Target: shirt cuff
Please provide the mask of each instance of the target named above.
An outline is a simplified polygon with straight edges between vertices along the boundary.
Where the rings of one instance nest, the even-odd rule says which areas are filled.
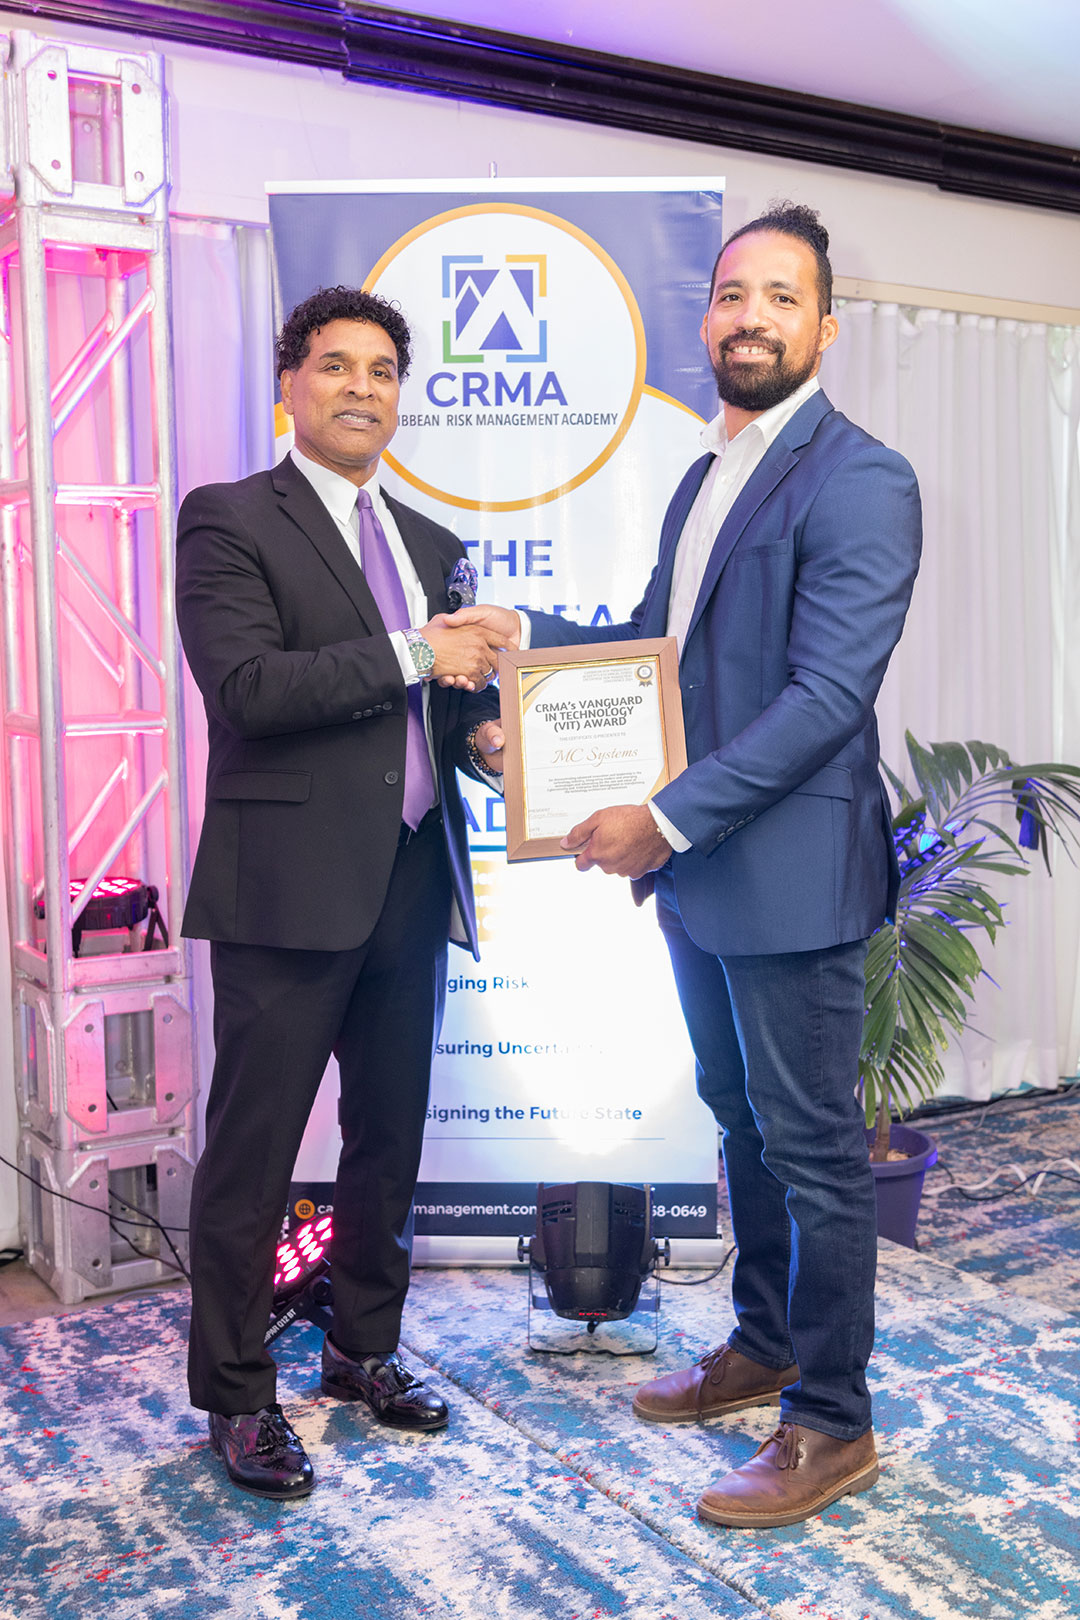
[[[679,831],[654,802],[648,801],[648,807],[661,833],[676,853],[682,853],[688,851],[692,846],[691,842]]]
[[[516,610],[519,616],[521,631],[519,645],[519,651],[531,650],[531,620],[527,612],[520,608]]]
[[[399,630],[389,632],[389,638],[403,676],[407,686],[421,683],[404,631]]]

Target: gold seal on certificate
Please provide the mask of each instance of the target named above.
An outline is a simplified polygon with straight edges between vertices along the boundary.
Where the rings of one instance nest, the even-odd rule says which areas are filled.
[[[594,812],[615,804],[642,804],[686,767],[686,758],[675,639],[665,638],[499,653],[501,724],[506,736],[504,763],[508,861],[572,855],[560,846],[562,837]]]

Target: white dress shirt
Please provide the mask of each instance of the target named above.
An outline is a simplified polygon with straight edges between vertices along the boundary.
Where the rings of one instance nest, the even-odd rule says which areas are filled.
[[[357,505],[358,487],[348,479],[310,459],[293,446],[288,453],[298,469],[309,482],[338,528],[357,563],[361,565]],[[370,480],[366,487],[371,498],[373,511],[384,529],[403,589],[411,626],[421,629],[428,619],[426,594],[396,525],[377,484]],[[398,629],[388,633],[406,685],[414,685],[420,681],[404,632]],[[438,774],[432,746],[429,693],[425,682],[422,694],[424,719],[433,776],[437,793]]]
[[[674,565],[668,611],[667,634],[676,637],[680,657],[711,553],[721,527],[737,499],[772,443],[797,411],[820,387],[817,376],[809,379],[784,400],[752,420],[728,443],[723,410],[701,431],[701,445],[717,457],[706,474],[679,538]],[[676,852],[685,852],[692,844],[651,800],[648,805],[661,832]]]

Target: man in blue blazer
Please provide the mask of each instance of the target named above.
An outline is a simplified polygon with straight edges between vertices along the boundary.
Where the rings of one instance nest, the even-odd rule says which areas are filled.
[[[569,831],[564,841],[582,871],[594,865],[653,887],[697,1061],[698,1089],[720,1122],[737,1255],[731,1284],[738,1323],[729,1339],[694,1365],[639,1389],[633,1408],[644,1421],[685,1423],[779,1402],[780,1426],[750,1460],[703,1493],[698,1512],[717,1524],[765,1527],[799,1522],[841,1496],[871,1487],[878,1473],[865,1371],[874,1338],[875,1196],[855,1083],[863,1017],[865,942],[894,905],[898,875],[879,767],[874,701],[906,614],[921,549],[920,502],[911,466],[834,410],[816,382],[822,354],[835,338],[827,233],[812,210],[784,203],[732,235],[718,258],[703,329],[723,408],[701,437],[708,452],[685,475],[667,511],[652,579],[629,623],[598,630],[537,613],[523,629],[533,646],[676,635],[689,765],[648,804],[605,808]],[[517,625],[487,611],[486,626],[512,636]]]

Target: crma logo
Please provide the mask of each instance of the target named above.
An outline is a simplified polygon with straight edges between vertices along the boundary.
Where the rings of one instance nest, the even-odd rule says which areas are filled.
[[[506,254],[498,264],[485,264],[483,255],[442,255],[442,295],[451,312],[442,322],[442,357],[444,364],[460,367],[489,366],[523,367],[546,363],[548,356],[548,323],[542,312],[547,296],[547,254]],[[427,397],[436,407],[517,405],[529,407],[553,401],[565,406],[567,399],[554,371],[509,370],[437,372],[427,379]]]
[[[507,255],[503,264],[493,268],[484,265],[482,255],[447,255],[442,258],[442,297],[453,302],[452,318],[443,321],[443,361],[447,364],[480,364],[493,354],[513,363],[545,362],[547,358],[547,322],[540,314],[540,301],[547,298],[547,255]]]

